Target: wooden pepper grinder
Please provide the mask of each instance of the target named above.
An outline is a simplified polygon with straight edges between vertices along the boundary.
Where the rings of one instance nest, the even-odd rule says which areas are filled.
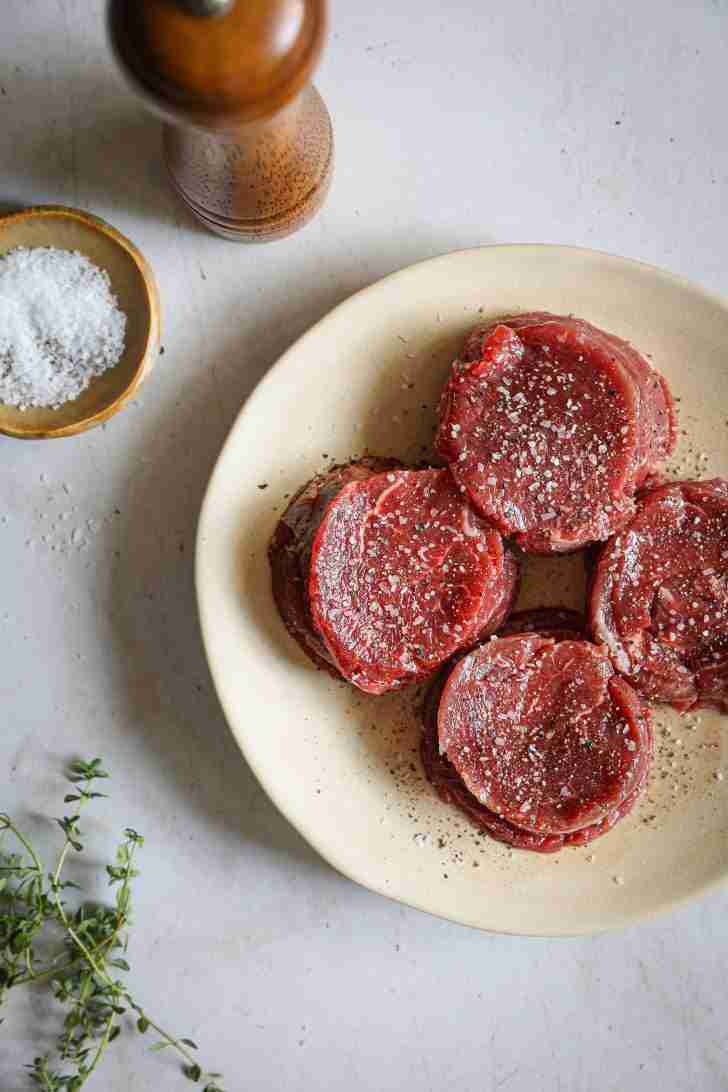
[[[330,184],[333,162],[333,135],[328,110],[310,80],[325,38],[326,0],[109,0],[109,27],[112,44],[121,66],[150,106],[163,115],[165,156],[174,188],[196,217],[209,229],[227,238],[243,242],[266,241],[284,236],[303,226],[321,207]]]

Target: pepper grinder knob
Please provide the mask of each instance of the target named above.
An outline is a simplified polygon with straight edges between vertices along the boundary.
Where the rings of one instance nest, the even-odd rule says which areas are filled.
[[[164,153],[173,186],[194,215],[211,231],[237,241],[266,241],[287,235],[307,223],[323,203],[330,183],[333,164],[333,137],[330,117],[323,101],[310,81],[324,42],[326,26],[326,0],[109,0],[108,21],[111,43],[121,68],[146,103],[164,118]]]

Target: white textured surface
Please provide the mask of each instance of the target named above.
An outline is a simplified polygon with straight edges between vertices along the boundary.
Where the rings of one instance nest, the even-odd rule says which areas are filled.
[[[402,1],[394,12],[361,14],[353,0],[334,0],[331,43],[318,79],[337,126],[337,172],[328,206],[315,222],[295,238],[251,251],[203,235],[177,207],[160,174],[157,124],[142,113],[119,83],[104,47],[99,0],[31,0],[3,11],[0,39],[0,199],[8,204],[52,201],[80,205],[106,217],[139,244],[158,272],[164,307],[164,356],[137,403],[105,428],[73,440],[29,445],[1,439],[1,597],[4,790],[0,806],[25,817],[41,839],[52,834],[34,815],[58,813],[58,767],[72,752],[102,753],[112,768],[114,797],[89,825],[102,851],[116,829],[131,822],[148,835],[131,956],[141,997],[168,1024],[199,1042],[210,1065],[225,1071],[227,1090],[456,1090],[575,1092],[643,1089],[713,1092],[728,1087],[725,1047],[725,893],[621,935],[555,942],[483,936],[401,908],[353,887],[322,864],[275,813],[237,755],[212,694],[197,632],[192,583],[192,544],[197,511],[214,458],[241,402],[259,376],[295,337],[349,292],[404,264],[442,251],[488,241],[545,241],[586,244],[664,265],[726,293],[728,150],[723,135],[728,11],[725,0],[689,4],[509,3]],[[44,1046],[48,1012],[38,997],[12,1007],[0,1032],[0,1086],[7,1092],[24,1088],[20,1065]],[[171,1059],[142,1056],[139,1042],[121,1039],[95,1084],[111,1092],[181,1087]],[[61,553],[57,515],[68,512],[80,544]]]

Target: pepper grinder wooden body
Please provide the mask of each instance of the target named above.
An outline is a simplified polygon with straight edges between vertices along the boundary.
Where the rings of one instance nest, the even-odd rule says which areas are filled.
[[[245,242],[269,241],[289,234],[307,223],[322,205],[329,187],[333,165],[333,137],[329,113],[310,79],[325,38],[326,0],[109,0],[109,31],[118,62],[146,102],[165,118],[164,150],[171,181],[182,200],[205,226],[228,239]]]

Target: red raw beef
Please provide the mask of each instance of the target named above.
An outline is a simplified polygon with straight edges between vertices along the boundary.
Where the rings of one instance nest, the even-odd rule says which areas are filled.
[[[639,495],[637,512],[626,527],[600,549],[593,569],[589,604],[589,617],[593,638],[606,648],[615,667],[649,700],[667,703],[682,711],[705,705],[728,711],[728,482],[716,479],[708,481],[684,481],[661,486]]]
[[[463,499],[446,470],[405,470],[392,463],[383,471],[381,461],[365,460],[313,480],[294,499],[278,525],[269,550],[275,599],[287,628],[316,663],[366,691],[377,695],[429,676],[457,650],[470,646],[502,623],[512,604],[517,586],[517,566],[497,531],[480,520]]]
[[[603,819],[631,790],[637,782],[648,716],[636,694],[613,670],[607,656],[591,643],[576,640],[558,641],[532,633],[488,641],[460,661],[449,675],[438,708],[439,743],[469,789],[485,806],[523,829],[552,833],[567,833]]]
[[[495,839],[512,847],[543,853],[554,853],[566,846],[584,845],[606,833],[622,818],[629,814],[642,792],[649,771],[650,755],[645,751],[642,776],[630,794],[600,822],[566,834],[545,834],[529,832],[513,825],[484,806],[471,794],[446,756],[440,754],[437,730],[437,707],[445,677],[440,677],[430,687],[426,700],[424,716],[424,731],[421,744],[421,755],[426,775],[443,802],[456,807],[479,829]]]
[[[652,734],[648,712],[593,645],[573,639],[583,623],[577,612],[546,609],[514,615],[514,627],[522,636],[493,640],[461,659],[452,671],[445,670],[431,686],[425,704],[422,755],[425,772],[443,801],[459,807],[478,828],[513,847],[553,853],[565,845],[583,845],[604,833],[632,809],[646,781],[652,754]],[[533,623],[543,626],[540,635],[529,632]],[[504,680],[509,665],[514,669],[511,680]],[[527,799],[531,801],[527,813],[521,810]]]
[[[336,677],[340,677],[320,636],[314,628],[310,617],[307,583],[312,540],[329,502],[346,483],[353,481],[365,480],[374,474],[402,468],[398,461],[376,458],[363,458],[357,462],[333,468],[327,473],[316,477],[302,487],[294,497],[276,527],[268,552],[272,575],[272,590],[278,610],[289,632],[316,665]]]
[[[477,509],[528,552],[551,553],[570,551],[608,536],[627,522],[634,510],[634,493],[675,448],[676,424],[672,398],[664,380],[643,356],[626,342],[579,319],[538,312],[507,318],[472,331],[442,396],[436,449]]]

